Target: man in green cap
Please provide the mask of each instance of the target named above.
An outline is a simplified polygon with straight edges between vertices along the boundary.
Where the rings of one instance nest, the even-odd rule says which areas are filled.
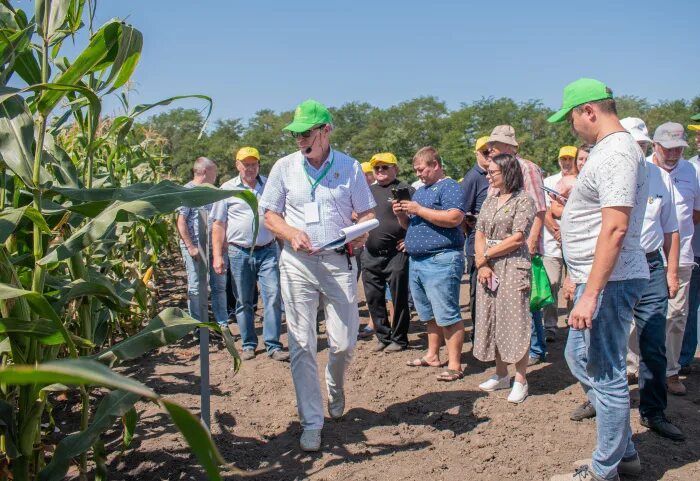
[[[345,410],[344,378],[356,343],[359,324],[357,304],[357,266],[351,250],[314,252],[316,248],[336,239],[341,229],[351,226],[353,213],[357,213],[358,223],[374,218],[375,202],[365,179],[360,163],[345,154],[330,148],[332,116],[325,106],[314,100],[307,100],[296,108],[293,122],[284,128],[295,138],[299,150],[277,161],[271,171],[259,205],[265,210],[265,225],[279,239],[284,240],[284,247],[280,256],[280,279],[288,329],[291,369],[303,432],[299,441],[303,451],[316,451],[320,449],[322,428],[324,423],[323,404],[316,361],[317,344],[316,319],[319,303],[324,306],[329,350],[326,378],[329,414],[334,419],[340,418]],[[366,235],[353,241],[354,248],[363,247]]]
[[[647,163],[637,143],[619,122],[612,91],[600,81],[584,78],[565,86],[562,109],[548,119],[551,123],[568,120],[576,134],[585,142],[595,144],[567,202],[561,220],[562,247],[571,279],[576,285],[574,306],[569,316],[570,329],[565,354],[570,370],[581,383],[596,412],[597,444],[592,459],[580,461],[576,476],[585,473],[593,480],[619,480],[619,474],[638,475],[641,471],[639,457],[632,441],[625,359],[633,311],[649,280],[649,270],[640,239],[648,192]],[[561,481],[575,479],[572,475],[553,476],[552,481]]]

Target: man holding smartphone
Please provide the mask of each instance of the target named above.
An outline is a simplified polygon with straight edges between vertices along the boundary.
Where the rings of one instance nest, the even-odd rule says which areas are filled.
[[[375,351],[396,352],[406,349],[408,345],[408,333],[410,318],[408,299],[408,257],[403,246],[406,230],[399,223],[393,212],[392,201],[410,200],[415,190],[407,184],[397,179],[398,169],[397,160],[393,153],[377,153],[370,160],[376,182],[369,187],[376,203],[375,214],[380,223],[378,227],[370,232],[362,256],[362,267],[363,283],[369,312],[375,327],[377,339]],[[389,319],[386,304],[385,288],[387,284],[394,304],[393,318]]]

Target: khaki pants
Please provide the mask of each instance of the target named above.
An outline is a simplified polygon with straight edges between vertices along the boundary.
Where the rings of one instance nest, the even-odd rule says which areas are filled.
[[[689,295],[689,288],[693,265],[679,267],[679,290],[675,298],[668,300],[668,308],[666,328],[666,346],[667,368],[667,377],[677,375],[680,369],[680,365],[679,361],[688,313]]]
[[[557,327],[558,319],[559,291],[563,284],[564,279],[566,275],[566,267],[562,258],[557,257],[543,256],[543,264],[550,283],[552,295],[556,302],[547,306],[543,309],[543,315],[544,327],[546,331],[555,332]]]
[[[325,375],[328,394],[334,395],[343,389],[345,372],[352,358],[359,327],[359,315],[357,303],[357,268],[355,259],[351,257],[351,270],[346,256],[335,253],[313,256],[294,251],[286,245],[280,256],[280,276],[282,297],[284,302],[289,341],[291,368],[301,425],[305,429],[322,429],[324,422],[323,402],[316,359],[317,349],[317,338],[316,321],[319,302],[324,306],[329,350]]]

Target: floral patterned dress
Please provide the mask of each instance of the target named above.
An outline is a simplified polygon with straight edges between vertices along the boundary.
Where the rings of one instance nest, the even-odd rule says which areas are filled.
[[[474,356],[481,361],[494,361],[497,350],[502,360],[507,363],[515,363],[523,358],[530,346],[531,318],[529,303],[531,284],[531,263],[530,256],[526,243],[516,250],[506,255],[492,258],[490,264],[500,284],[494,293],[482,285],[477,285],[476,308],[476,333],[473,351]],[[476,229],[484,234],[489,244],[493,245],[517,232],[522,232],[526,239],[529,235],[535,214],[535,202],[524,190],[518,190],[499,208],[497,204],[498,194],[487,198],[484,202],[477,220]]]

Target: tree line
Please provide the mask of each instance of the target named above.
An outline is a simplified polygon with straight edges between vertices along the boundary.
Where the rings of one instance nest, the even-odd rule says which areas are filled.
[[[402,179],[415,180],[411,164],[414,153],[423,146],[432,145],[438,148],[445,162],[447,175],[459,180],[475,162],[474,147],[477,138],[489,134],[495,125],[507,124],[514,125],[522,156],[539,164],[547,174],[556,172],[558,149],[564,145],[580,145],[566,123],[551,125],[545,120],[554,112],[538,100],[517,102],[509,98],[485,98],[468,104],[464,103],[456,110],[449,110],[445,103],[434,97],[421,97],[383,109],[364,102],[350,102],[331,110],[334,119],[333,146],[361,161],[366,161],[376,152],[391,151],[398,157]],[[236,175],[232,156],[238,148],[248,145],[258,148],[261,154],[261,173],[267,174],[276,160],[294,151],[296,147],[292,137],[281,130],[292,120],[293,110],[277,113],[268,109],[260,110],[246,122],[240,119],[222,119],[217,121],[198,139],[204,118],[198,110],[178,108],[150,117],[144,126],[147,130],[158,132],[166,141],[164,146],[165,162],[175,179],[183,182],[189,180],[192,163],[198,156],[207,156],[218,163],[221,181]],[[624,96],[617,99],[619,117],[634,116],[645,120],[652,136],[654,129],[663,122],[674,121],[687,125],[692,115],[700,112],[700,96],[687,100],[675,100],[652,103],[639,97]],[[686,158],[696,153],[695,143],[691,140],[685,154]]]

